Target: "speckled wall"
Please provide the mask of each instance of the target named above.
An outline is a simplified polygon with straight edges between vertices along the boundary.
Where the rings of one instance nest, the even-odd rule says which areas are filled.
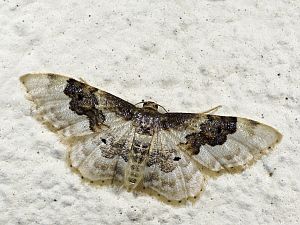
[[[170,1],[129,1],[21,0],[0,0],[0,114],[1,118],[0,137],[0,224],[80,225],[109,224],[293,224],[299,224],[300,206],[299,122],[300,108],[299,102],[300,90],[300,2],[291,0],[259,1],[246,0],[224,1],[202,0]],[[210,179],[205,191],[196,202],[175,207],[164,203],[148,195],[137,195],[108,185],[97,187],[88,184],[70,170],[65,160],[67,153],[66,148],[56,136],[33,118],[31,105],[24,97],[24,92],[19,81],[21,75],[35,72],[52,72],[80,78],[93,85],[133,103],[143,100],[155,101],[171,111],[192,112],[202,112],[218,105],[224,106],[216,112],[221,115],[239,116],[253,119],[275,127],[283,134],[282,142],[267,156],[243,172],[236,174],[225,174],[217,179]]]

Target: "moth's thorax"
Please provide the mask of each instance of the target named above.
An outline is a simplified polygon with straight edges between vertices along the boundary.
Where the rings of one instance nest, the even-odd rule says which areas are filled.
[[[134,189],[139,183],[142,180],[144,172],[144,168],[146,163],[147,158],[148,160],[149,151],[152,139],[151,135],[140,134],[136,133],[135,134],[129,155],[129,162],[125,172],[125,184],[128,189]]]
[[[150,111],[142,109],[141,111],[137,111],[134,116],[133,121],[134,125],[136,128],[136,133],[141,134],[149,135],[153,135],[157,129],[160,125],[161,119],[162,114],[156,111]]]

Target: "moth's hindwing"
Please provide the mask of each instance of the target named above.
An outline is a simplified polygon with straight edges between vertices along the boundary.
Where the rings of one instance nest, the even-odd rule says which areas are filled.
[[[154,136],[149,155],[149,159],[145,168],[144,181],[144,186],[154,190],[163,196],[170,200],[178,200],[186,199],[197,196],[205,186],[206,180],[205,176],[200,171],[195,162],[183,151],[178,146],[178,144],[171,134],[166,131],[161,131],[160,133]]]

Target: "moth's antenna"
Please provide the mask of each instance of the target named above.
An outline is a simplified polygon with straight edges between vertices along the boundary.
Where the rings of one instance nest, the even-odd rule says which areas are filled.
[[[222,105],[219,105],[206,111],[199,113],[202,114],[207,114],[216,112],[216,111],[222,107]]]
[[[160,106],[167,114],[168,112],[162,105],[158,104],[156,105]]]
[[[143,99],[142,101],[135,104],[135,107],[137,105],[145,102]]]

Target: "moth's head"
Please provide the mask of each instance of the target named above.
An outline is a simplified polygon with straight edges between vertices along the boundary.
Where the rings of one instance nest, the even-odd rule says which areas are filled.
[[[149,101],[145,101],[147,102],[143,102],[143,109],[147,109],[153,111],[158,111],[158,107],[159,105],[157,103]]]

